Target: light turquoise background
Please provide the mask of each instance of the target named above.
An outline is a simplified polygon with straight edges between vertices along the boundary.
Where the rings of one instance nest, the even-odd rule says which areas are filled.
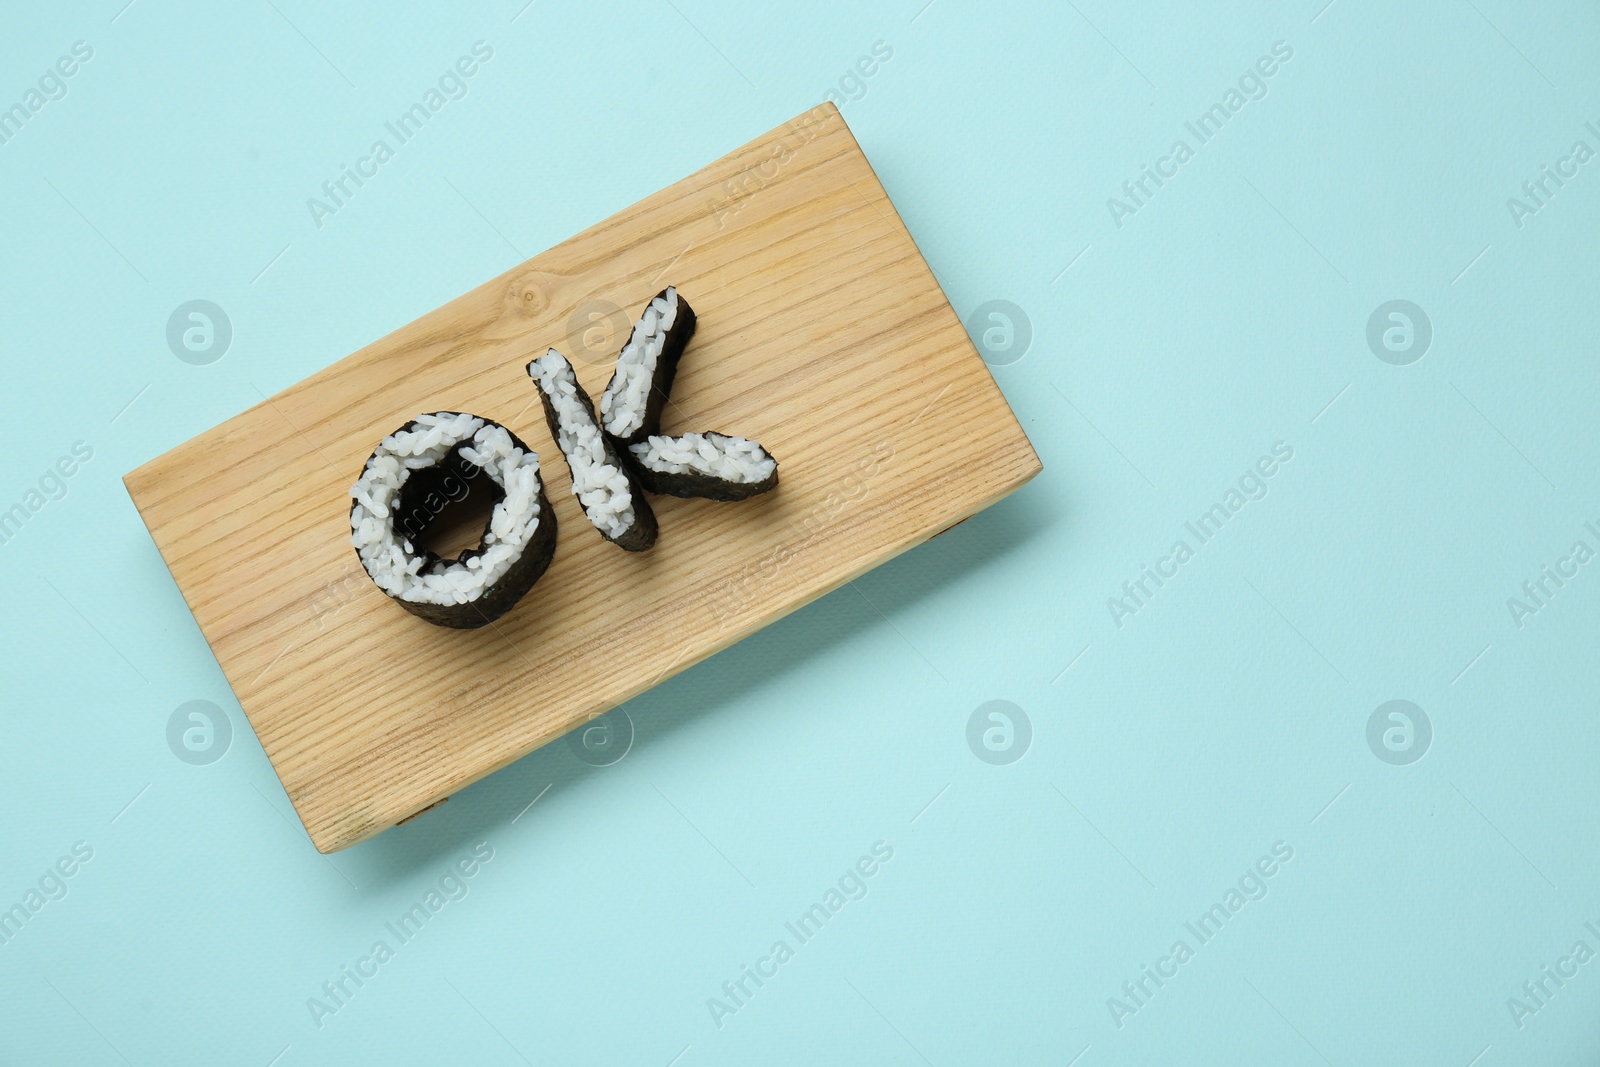
[[[0,106],[23,96],[79,40],[94,54],[0,149],[7,414],[17,429],[0,482],[0,508],[42,504],[0,549],[6,591],[0,908],[47,898],[0,950],[0,1061],[11,1064],[647,1063],[1584,1065],[1600,1054],[1600,962],[1569,959],[1576,941],[1600,952],[1595,655],[1600,565],[1585,565],[1518,627],[1507,602],[1600,526],[1595,343],[1600,162],[1590,162],[1519,222],[1507,202],[1600,126],[1593,5],[1474,0],[1179,4],[906,2],[757,8],[715,0],[645,0],[609,8],[551,0],[356,8],[282,0],[219,5],[115,1],[11,7],[0,40]],[[119,481],[126,471],[818,103],[830,90],[960,315],[1010,300],[1032,328],[1026,351],[998,318],[970,321],[1046,470],[999,506],[629,703],[633,749],[605,768],[552,744],[409,825],[330,858],[314,852]],[[480,40],[494,54],[430,123],[319,229],[305,203]],[[1120,627],[1107,606],[1280,441],[1294,457]],[[167,318],[194,298],[220,305],[234,333],[221,360],[193,366],[168,349]],[[168,717],[191,699],[218,704],[233,730],[221,759],[193,766],[168,747]],[[1394,366],[1368,347],[1368,317],[1397,298],[1420,306],[1433,333],[1421,360]],[[988,700],[1013,701],[1032,726],[1022,759],[994,766],[968,748],[968,718]],[[1421,760],[1395,766],[1368,746],[1368,717],[1397,698],[1422,708],[1433,734]],[[1205,145],[1185,130],[1278,42],[1293,54]],[[878,843],[892,854],[807,944],[785,930]],[[1194,155],[1119,226],[1106,202],[1183,138]],[[404,945],[386,927],[442,882],[453,894]],[[1227,913],[1226,893],[1281,841],[1264,896]],[[322,991],[382,939],[394,955],[334,1003]],[[794,955],[735,1003],[723,990],[783,939]],[[28,494],[76,441],[94,452],[53,499]],[[1134,1001],[1123,991],[1182,939],[1193,957]],[[1204,945],[1185,926],[1220,902],[1228,922]],[[59,882],[44,875],[78,843],[93,857]],[[893,54],[861,82],[847,75],[880,42]]]

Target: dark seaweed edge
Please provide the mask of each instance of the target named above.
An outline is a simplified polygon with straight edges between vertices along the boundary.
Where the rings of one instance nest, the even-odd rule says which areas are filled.
[[[483,468],[465,459],[461,452],[471,441],[460,441],[432,467],[406,469],[403,473],[396,503],[397,515],[391,515],[390,523],[409,512],[405,504],[415,476],[426,470],[437,470],[448,467],[468,481],[484,473]],[[397,530],[408,552],[421,555],[426,561],[418,574],[440,574],[453,563],[468,563],[470,559],[483,555],[486,550],[481,536],[478,544],[459,553],[452,559],[445,559],[426,547],[415,544],[415,540]],[[490,507],[498,505],[505,497],[504,488],[491,480],[499,494]],[[422,537],[437,517],[436,513],[415,537]]]
[[[619,536],[613,538],[590,519],[590,524],[602,538],[628,551],[644,552],[655,544],[659,531],[658,523],[635,472],[624,456],[626,448],[619,450],[616,439],[606,432],[599,420],[593,403],[567,360],[576,388],[576,395],[600,434],[608,462],[621,471],[629,483],[635,521]],[[559,422],[551,399],[533,368],[537,360],[530,360],[525,369],[540,398],[547,426],[558,451],[560,447]],[[571,462],[563,450],[562,455],[569,468],[569,477],[576,483]],[[590,517],[574,491],[573,496],[585,518]]]

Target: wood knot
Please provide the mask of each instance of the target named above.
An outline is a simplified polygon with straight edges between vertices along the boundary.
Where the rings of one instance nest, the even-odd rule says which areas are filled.
[[[544,312],[550,305],[549,287],[536,276],[523,276],[513,284],[510,294],[510,302],[518,312],[525,316],[535,316]]]

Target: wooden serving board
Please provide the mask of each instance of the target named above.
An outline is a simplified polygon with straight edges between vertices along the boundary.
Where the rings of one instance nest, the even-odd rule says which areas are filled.
[[[330,853],[376,834],[1001,499],[1040,471],[1040,462],[839,113],[830,103],[809,112],[126,475],[125,484],[317,849]],[[429,625],[406,612],[369,582],[349,542],[347,491],[380,439],[419,412],[467,411],[505,424],[537,451],[560,530],[555,560],[528,597],[491,627],[462,632]],[[699,326],[682,360],[662,431],[718,430],[760,440],[781,462],[778,490],[742,504],[652,497],[661,535],[652,551],[633,555],[604,542],[583,516],[523,365],[552,345],[569,355],[585,388],[598,399],[633,318],[663,286],[675,283],[698,314]],[[610,323],[616,327],[603,360],[574,354]]]

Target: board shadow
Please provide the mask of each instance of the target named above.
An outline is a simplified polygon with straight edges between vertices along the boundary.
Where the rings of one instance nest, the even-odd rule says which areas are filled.
[[[564,800],[603,801],[609,773],[687,725],[734,710],[757,690],[778,682],[810,661],[885,624],[884,617],[910,607],[959,578],[984,572],[1062,519],[1059,508],[1052,514],[1040,485],[1024,489],[868,573],[874,586],[870,605],[849,583],[607,713],[625,712],[633,726],[632,746],[616,764],[594,767],[577,758],[566,738],[557,739],[451,797],[449,802],[337,854],[339,864],[359,886],[377,886],[450,861],[480,840],[500,841],[515,824],[539,820],[542,803],[561,793]]]

